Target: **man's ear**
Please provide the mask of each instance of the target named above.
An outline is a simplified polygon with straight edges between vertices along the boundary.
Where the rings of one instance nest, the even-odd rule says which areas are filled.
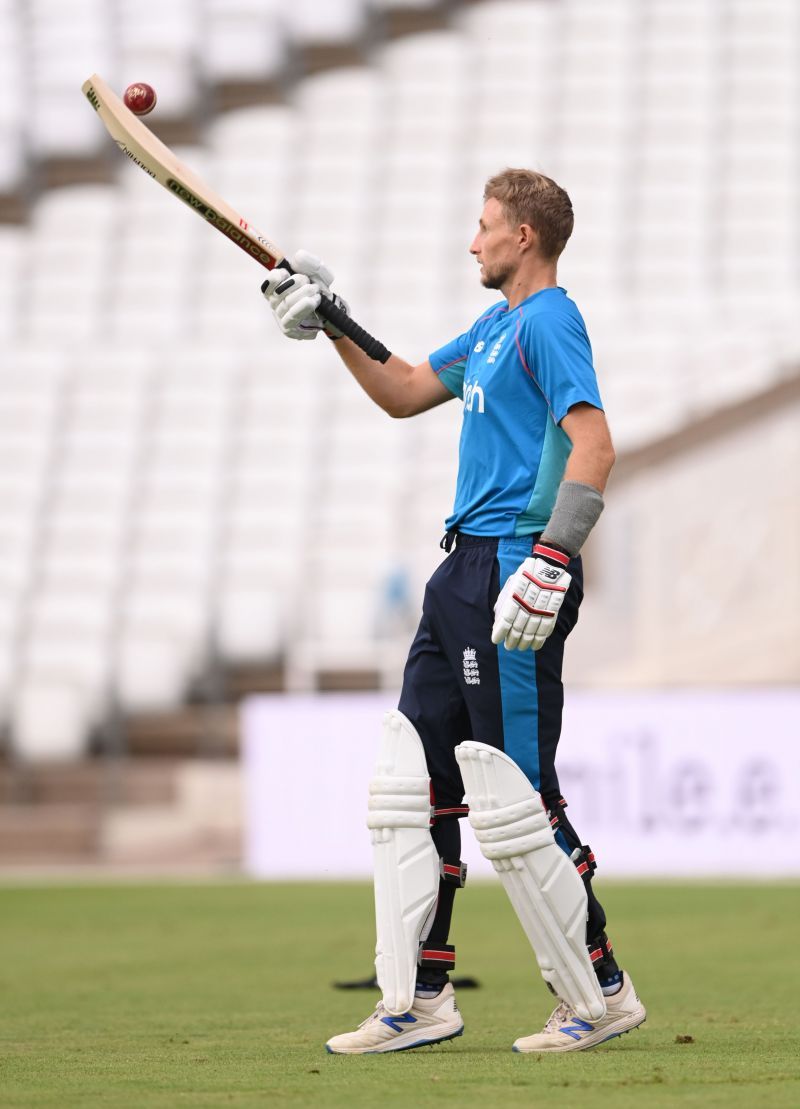
[[[523,224],[518,227],[518,244],[521,250],[525,251],[533,249],[538,251],[539,243],[539,235],[531,225]]]

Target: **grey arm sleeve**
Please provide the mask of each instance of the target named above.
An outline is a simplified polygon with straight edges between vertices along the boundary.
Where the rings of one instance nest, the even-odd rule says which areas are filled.
[[[552,513],[542,536],[542,541],[549,541],[561,547],[573,557],[577,555],[603,510],[604,504],[603,497],[599,490],[590,485],[573,481],[561,481]]]

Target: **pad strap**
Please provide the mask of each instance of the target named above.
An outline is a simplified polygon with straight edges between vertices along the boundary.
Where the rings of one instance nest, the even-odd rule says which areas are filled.
[[[597,942],[593,945],[587,945],[590,960],[593,965],[597,964],[611,958],[613,954],[613,948],[604,931]]]
[[[562,797],[560,797],[553,803],[544,802],[547,804],[547,811],[551,826],[553,830],[554,834],[560,826],[560,821],[561,811],[567,807],[567,801]]]
[[[439,971],[452,971],[455,966],[455,946],[444,944],[429,945],[424,943],[420,945],[418,963],[420,968]]]
[[[459,860],[451,861],[440,857],[440,879],[458,887],[462,887],[466,884],[467,866],[468,865]]]
[[[573,852],[572,857],[579,875],[587,885],[591,880],[597,868],[597,864],[593,853],[588,845],[582,845],[580,849]]]
[[[449,818],[460,818],[469,815],[469,805],[462,804],[453,806],[434,806],[432,816],[432,822],[440,819]]]

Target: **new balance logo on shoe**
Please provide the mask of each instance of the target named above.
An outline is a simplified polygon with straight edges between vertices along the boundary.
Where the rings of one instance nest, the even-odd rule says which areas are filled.
[[[457,1009],[452,985],[448,983],[437,996],[430,999],[415,997],[411,1010],[399,1015],[388,1014],[381,999],[374,1011],[355,1031],[334,1036],[325,1045],[329,1054],[367,1054],[402,1051],[440,1043],[461,1036],[464,1027],[463,1021]]]
[[[594,1030],[594,1026],[577,1017],[573,1017],[571,1026],[561,1026],[559,1031],[574,1038],[576,1040],[580,1040],[580,1032],[590,1032]]]
[[[382,1022],[398,1034],[404,1030],[399,1025],[406,1024],[414,1024],[418,1020],[409,1012],[398,1016],[385,1016],[381,1018]]]
[[[606,1014],[592,1024],[577,1016],[572,1006],[562,1000],[553,1012],[540,1033],[515,1040],[512,1050],[519,1053],[542,1053],[576,1051],[590,1049],[622,1035],[641,1025],[646,1019],[646,1011],[638,996],[628,975],[624,974],[622,987],[616,994],[606,998]]]

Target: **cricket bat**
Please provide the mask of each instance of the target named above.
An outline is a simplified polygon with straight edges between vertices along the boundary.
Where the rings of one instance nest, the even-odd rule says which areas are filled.
[[[266,269],[281,268],[293,272],[284,252],[210,189],[196,174],[178,160],[170,149],[155,136],[139,117],[132,113],[99,75],[95,74],[83,83],[82,90],[120,150],[147,174],[193,210]],[[385,363],[391,355],[387,348],[362,328],[330,298],[323,296],[317,311],[318,315],[333,324],[374,360]]]

